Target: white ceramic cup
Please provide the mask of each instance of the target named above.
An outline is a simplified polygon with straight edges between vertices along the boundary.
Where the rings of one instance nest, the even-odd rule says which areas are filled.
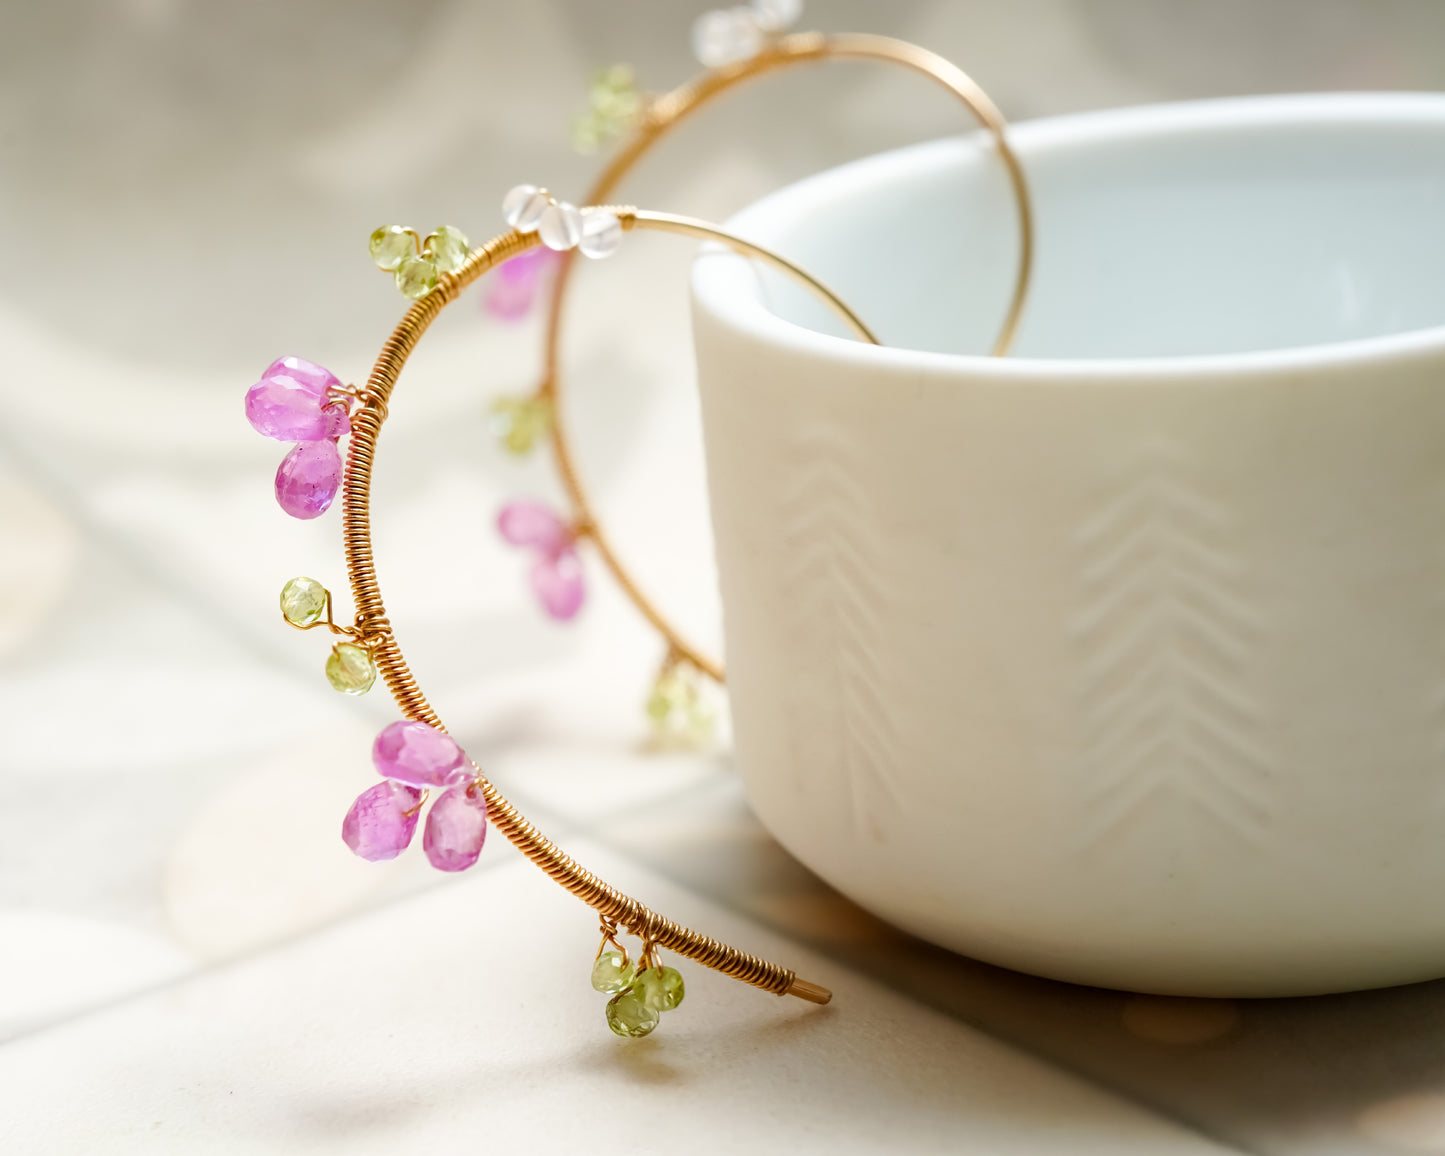
[[[888,347],[852,343],[806,299],[734,255],[705,253],[693,271],[695,330],[739,769],[760,820],[805,864],[864,907],[931,942],[1051,978],[1189,996],[1302,994],[1398,983],[1445,975],[1445,327],[1445,97],[1405,95],[1266,98],[1126,110],[1021,124],[1012,133],[1036,196],[1039,262],[1015,357],[983,357],[1006,302],[1016,243],[1006,182],[981,140],[942,141],[871,158],[787,188],[741,213],[730,227],[797,260],[851,302]]]

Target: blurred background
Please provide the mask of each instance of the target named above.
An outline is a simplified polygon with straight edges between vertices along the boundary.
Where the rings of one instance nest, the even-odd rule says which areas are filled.
[[[595,70],[625,60],[646,88],[663,91],[693,76],[690,3],[460,0],[0,0],[0,208],[10,257],[0,296],[0,880],[0,1040],[19,1036],[444,882],[411,855],[382,870],[352,860],[335,836],[342,813],[370,777],[368,741],[395,712],[383,692],[345,700],[324,684],[325,640],[285,629],[275,609],[282,582],[303,573],[344,591],[338,514],[299,524],[275,508],[270,480],[284,448],[256,437],[242,418],[241,395],[274,357],[296,353],[359,382],[405,304],[368,260],[366,238],[380,224],[457,225],[477,244],[501,229],[500,196],[524,180],[579,198],[600,161],[574,152],[568,134]],[[383,442],[376,497],[377,553],[393,619],[421,681],[466,746],[550,831],[599,833],[661,868],[712,872],[683,880],[815,942],[876,946],[886,934],[819,888],[751,825],[727,778],[726,722],[714,752],[649,756],[641,704],[660,656],[656,641],[591,567],[591,607],[572,628],[545,622],[524,588],[525,562],[494,542],[494,510],[510,495],[556,496],[546,461],[509,459],[486,431],[491,399],[534,386],[540,335],[535,318],[505,325],[472,292],[441,321],[407,371]],[[1248,93],[1445,87],[1445,4],[1423,0],[812,0],[799,27],[880,32],[915,41],[960,63],[1014,120],[1102,107]],[[687,328],[688,243],[644,236],[581,278],[566,352],[583,467],[627,556],[691,632],[715,646],[720,638]],[[785,182],[859,155],[964,130],[957,108],[919,79],[856,63],[808,69],[745,88],[699,117],[646,163],[625,191],[634,203],[718,220]],[[665,802],[714,832],[708,853],[677,846],[682,820],[624,822]],[[1006,1034],[1027,1035],[1061,987],[1022,980],[1020,1012]]]

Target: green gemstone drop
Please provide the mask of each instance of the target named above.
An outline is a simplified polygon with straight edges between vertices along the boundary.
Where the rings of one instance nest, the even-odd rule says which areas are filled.
[[[414,241],[410,233],[403,226],[392,225],[379,228],[371,235],[369,248],[371,257],[378,267],[385,271],[395,271],[404,260],[415,253]]]
[[[637,90],[635,73],[630,66],[623,64],[610,67],[596,74],[588,89],[588,110],[573,120],[571,135],[574,147],[583,154],[595,151],[600,144],[627,131],[636,121],[643,107],[643,95]]]
[[[619,132],[641,111],[642,97],[637,88],[635,71],[629,65],[619,64],[606,68],[595,75],[589,91],[589,102],[610,135]]]
[[[540,439],[547,435],[552,426],[552,412],[550,402],[543,397],[513,398],[499,398],[493,406],[491,428],[508,452],[520,456],[529,453]]]
[[[682,736],[687,744],[697,748],[704,747],[713,740],[715,728],[715,715],[701,702],[700,698],[695,700],[685,716],[685,724],[682,730]]]
[[[703,697],[696,672],[680,664],[659,675],[645,703],[645,708],[659,739],[694,747],[704,747],[712,738],[715,716]]]
[[[685,984],[682,976],[674,967],[651,967],[641,972],[633,983],[632,993],[651,1009],[660,1012],[673,1010],[682,1003],[685,995]]]
[[[327,660],[325,670],[327,679],[335,690],[345,694],[360,695],[370,690],[374,684],[377,676],[377,669],[370,653],[365,647],[349,642],[336,644]]]
[[[624,992],[631,984],[635,974],[635,965],[620,952],[616,950],[605,952],[598,957],[592,968],[591,981],[594,990],[608,994]]]
[[[290,580],[283,586],[280,596],[280,607],[286,622],[299,627],[309,626],[321,620],[326,608],[328,592],[321,583],[311,577],[299,576]]]
[[[574,150],[584,155],[590,155],[597,150],[605,135],[601,127],[596,112],[589,111],[579,115],[572,121],[570,135]]]
[[[420,299],[436,287],[438,280],[438,272],[436,264],[430,258],[411,256],[402,261],[395,270],[395,278],[397,287],[403,295],[413,300]]]
[[[666,725],[675,712],[685,710],[688,702],[686,682],[674,671],[665,672],[657,678],[646,702],[646,712],[653,721],[660,726]]]
[[[453,272],[460,268],[470,254],[470,246],[467,237],[457,229],[451,226],[441,226],[430,244],[431,257],[437,269],[444,273]]]
[[[607,1022],[613,1033],[623,1037],[641,1037],[650,1034],[656,1027],[659,1021],[659,1013],[644,1003],[634,993],[624,993],[614,996],[608,1003],[606,1009]]]

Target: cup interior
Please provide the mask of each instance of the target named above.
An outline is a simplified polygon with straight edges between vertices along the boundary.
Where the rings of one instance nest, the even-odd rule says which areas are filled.
[[[1038,240],[1033,282],[1014,354],[1025,359],[1102,359],[1223,355],[1361,340],[1445,325],[1445,97],[1411,94],[1249,98],[1064,117],[1017,126],[1010,134],[1030,181]],[[733,219],[737,232],[781,250],[836,290],[891,347],[943,353],[986,354],[1004,312],[1018,255],[1017,217],[1001,167],[985,136],[908,147],[845,166],[777,192]],[[844,330],[814,300],[772,274],[738,279],[702,261],[695,283],[701,297],[721,312],[758,306],[793,324],[842,337]],[[747,301],[725,299],[742,284]]]

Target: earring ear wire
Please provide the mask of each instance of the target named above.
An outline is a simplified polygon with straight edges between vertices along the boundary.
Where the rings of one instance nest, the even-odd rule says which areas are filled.
[[[614,69],[593,85],[594,119],[584,126],[594,143],[608,111],[631,110],[634,130],[603,168],[584,199],[589,204],[604,203],[655,145],[700,109],[748,81],[799,65],[852,60],[887,64],[920,75],[958,100],[992,139],[1007,179],[1016,211],[1019,242],[1018,262],[1006,310],[990,353],[1006,356],[1015,338],[1029,290],[1033,264],[1034,228],[1030,196],[1023,168],[1008,141],[1004,117],[989,96],[968,74],[938,54],[899,39],[869,34],[785,33],[802,9],[799,0],[755,0],[751,7],[722,9],[700,16],[694,31],[694,46],[708,70],[670,93],[625,101],[618,88],[633,84],[631,71]],[[548,298],[542,380],[530,397],[498,399],[499,428],[505,443],[514,452],[527,452],[541,435],[548,437],[574,524],[587,527],[585,536],[618,587],[663,640],[669,659],[663,674],[683,664],[716,683],[725,683],[724,663],[688,639],[648,593],[607,532],[580,471],[562,405],[563,389],[560,349],[574,267],[572,254],[563,252]],[[648,712],[662,731],[668,717],[652,711],[664,698],[657,683],[648,699]]]

